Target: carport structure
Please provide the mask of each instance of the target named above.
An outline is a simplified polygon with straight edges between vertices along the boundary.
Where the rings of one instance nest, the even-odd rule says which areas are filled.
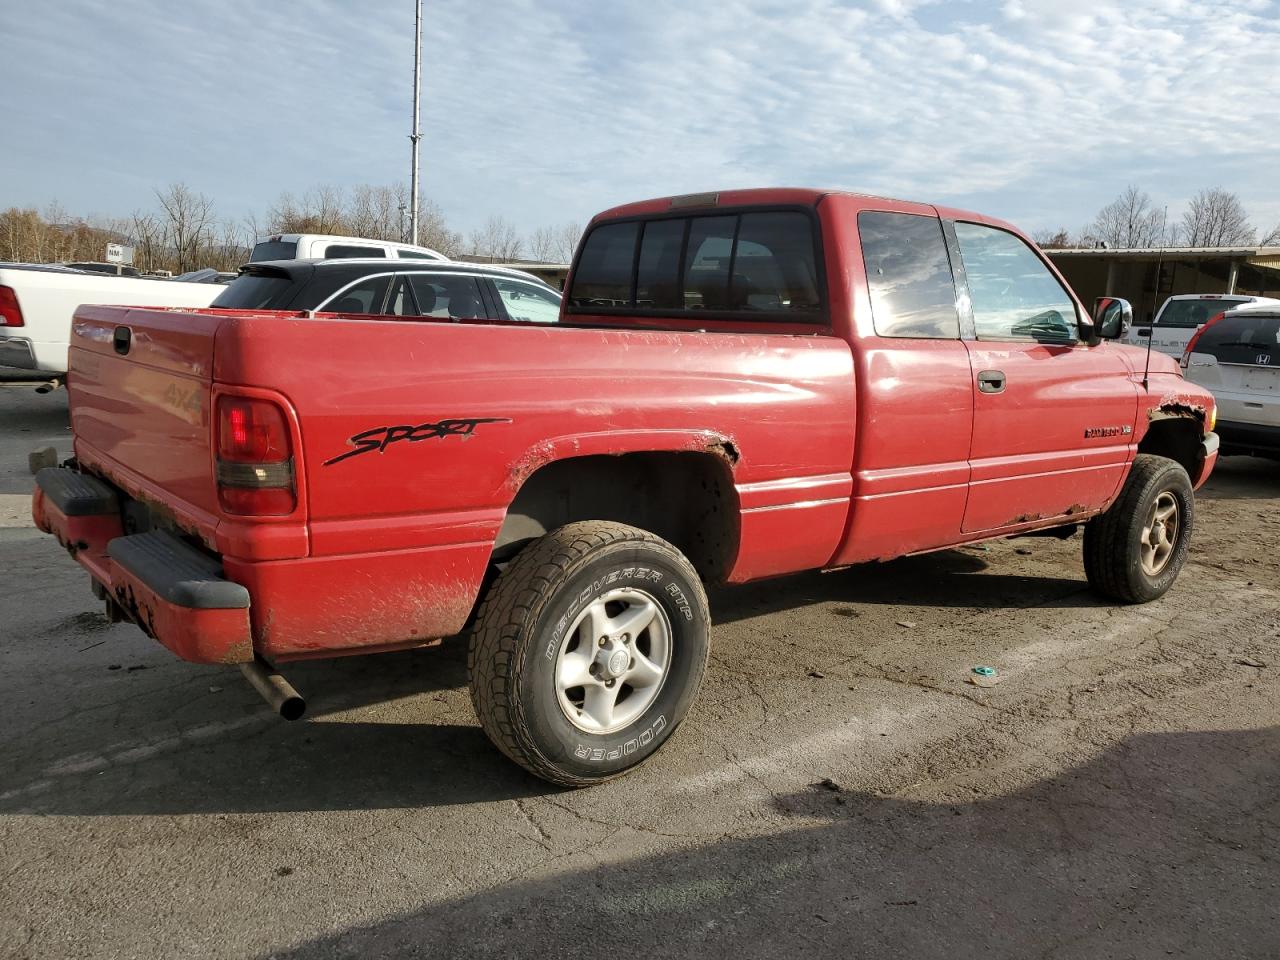
[[[1133,303],[1135,320],[1149,323],[1156,309],[1171,295],[1204,293],[1236,293],[1280,297],[1280,246],[1252,247],[1180,247],[1125,249],[1074,248],[1045,251],[1088,307],[1099,296],[1121,296]]]

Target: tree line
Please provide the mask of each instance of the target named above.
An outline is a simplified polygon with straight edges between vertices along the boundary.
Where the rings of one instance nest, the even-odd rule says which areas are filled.
[[[1066,228],[1039,231],[1032,236],[1040,246],[1047,249],[1075,247],[1146,248],[1180,246],[1201,247],[1259,246],[1280,245],[1280,223],[1265,234],[1252,223],[1238,195],[1219,187],[1201,189],[1188,203],[1180,218],[1171,220],[1166,207],[1157,205],[1150,195],[1136,185],[1130,185],[1114,200],[1102,208],[1090,223],[1074,235]]]
[[[264,215],[231,219],[219,217],[212,199],[179,182],[155,191],[155,205],[122,218],[73,217],[55,203],[42,210],[14,207],[0,212],[0,262],[48,263],[103,260],[108,242],[134,246],[134,265],[144,272],[167,270],[175,274],[206,267],[230,271],[247,261],[255,239],[277,233],[319,233],[406,242],[410,222],[408,189],[403,185],[358,185],[347,189],[323,184],[299,194],[284,192]],[[471,255],[495,261],[528,260],[563,262],[570,260],[583,228],[577,222],[540,228],[525,236],[505,217],[494,215],[467,236],[450,228],[439,206],[427,198],[419,202],[419,243],[452,258]]]

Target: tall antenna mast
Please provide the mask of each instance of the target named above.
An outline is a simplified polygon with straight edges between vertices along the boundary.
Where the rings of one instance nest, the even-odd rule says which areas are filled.
[[[417,246],[419,229],[419,142],[421,138],[420,129],[421,61],[421,30],[422,4],[421,0],[415,0],[415,49],[414,72],[413,115],[412,133],[410,137],[412,146],[411,192],[410,205],[410,243]]]
[[[1149,389],[1149,368],[1157,306],[1160,294],[1160,287],[1162,276],[1162,267],[1164,247],[1162,238],[1162,245],[1159,249],[1152,302],[1152,316],[1151,321],[1147,328],[1148,333],[1146,355],[1142,383],[1144,390]]]

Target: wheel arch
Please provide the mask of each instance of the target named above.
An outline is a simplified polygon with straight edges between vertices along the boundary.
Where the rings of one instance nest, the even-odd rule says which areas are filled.
[[[715,583],[725,580],[737,557],[740,533],[740,508],[732,470],[738,454],[730,441],[713,441],[697,449],[651,450],[569,456],[541,463],[521,480],[495,541],[493,557],[495,563],[508,560],[525,544],[564,524],[587,519],[621,522],[654,533],[674,545],[688,558],[704,582]]]
[[[1202,440],[1204,436],[1204,426],[1202,417],[1180,409],[1163,407],[1152,411],[1151,418],[1146,432],[1138,444],[1138,453],[1152,454],[1177,462],[1186,470],[1194,485],[1198,482],[1200,472],[1203,468]]]

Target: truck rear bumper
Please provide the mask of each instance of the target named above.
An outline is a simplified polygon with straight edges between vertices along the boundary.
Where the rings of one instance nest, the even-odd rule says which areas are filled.
[[[119,499],[112,488],[93,477],[63,468],[46,468],[37,473],[32,516],[38,528],[55,536],[122,611],[142,629],[183,659],[204,663],[235,663],[253,660],[249,593],[244,587],[223,577],[218,562],[161,529],[125,536],[121,525]]]

